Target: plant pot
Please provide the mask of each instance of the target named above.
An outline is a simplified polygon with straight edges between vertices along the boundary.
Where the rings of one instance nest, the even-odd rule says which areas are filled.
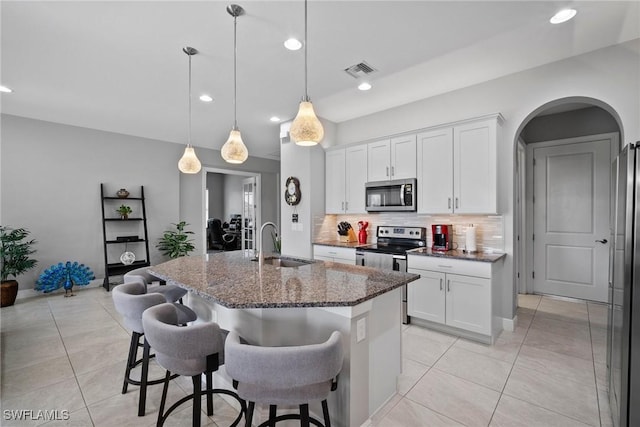
[[[18,290],[18,282],[15,280],[7,280],[1,282],[0,287],[0,306],[3,307],[10,306],[14,304],[17,296]]]
[[[121,214],[120,217],[121,220],[127,220],[128,218],[128,214]]]

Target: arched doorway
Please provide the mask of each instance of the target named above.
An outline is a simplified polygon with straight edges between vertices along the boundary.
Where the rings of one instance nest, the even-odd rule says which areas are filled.
[[[518,128],[515,146],[515,229],[516,233],[514,253],[516,284],[516,292],[547,294],[606,302],[608,292],[609,248],[610,164],[620,148],[622,129],[618,115],[610,106],[596,99],[581,97],[569,97],[548,102],[530,113]]]

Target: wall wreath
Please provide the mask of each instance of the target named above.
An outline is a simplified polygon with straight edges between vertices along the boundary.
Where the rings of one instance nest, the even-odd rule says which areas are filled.
[[[288,177],[286,182],[285,189],[285,199],[286,203],[292,206],[298,205],[300,203],[301,197],[300,183],[298,179],[294,177]]]

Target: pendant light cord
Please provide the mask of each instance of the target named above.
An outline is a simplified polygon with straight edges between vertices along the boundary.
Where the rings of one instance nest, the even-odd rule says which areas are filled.
[[[189,110],[188,127],[189,125],[188,132],[188,146],[191,146],[191,140],[192,134],[191,136],[192,129],[191,131],[192,123],[192,93],[191,95],[192,89],[192,77],[191,64],[192,54],[188,53],[189,61],[189,78],[188,82],[189,90]]]
[[[305,0],[304,7],[304,40],[305,62],[305,96],[303,101],[309,102],[308,91],[308,77],[307,64],[308,60],[307,59],[308,55],[307,42],[307,0]]]
[[[234,15],[234,126],[233,130],[238,130],[237,121],[237,16]]]

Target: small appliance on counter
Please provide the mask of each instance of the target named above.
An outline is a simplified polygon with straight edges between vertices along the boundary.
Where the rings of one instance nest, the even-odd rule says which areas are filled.
[[[453,226],[444,224],[432,224],[432,250],[439,251],[447,251],[453,249],[453,244],[452,240],[453,236]]]
[[[343,222],[338,223],[338,227],[339,241],[345,243],[356,242],[358,240],[352,227],[351,224],[345,221],[341,221]]]
[[[359,229],[358,238],[358,242],[361,244],[366,244],[367,242],[367,232],[366,230],[369,224],[367,221],[359,221],[358,224]]]

